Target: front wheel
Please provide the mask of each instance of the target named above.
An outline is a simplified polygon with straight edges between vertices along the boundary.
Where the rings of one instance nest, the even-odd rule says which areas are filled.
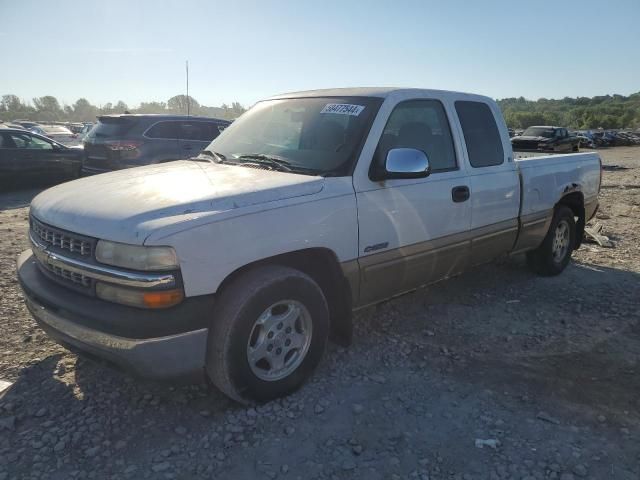
[[[566,206],[562,205],[556,208],[549,230],[542,243],[538,248],[527,253],[527,261],[531,269],[540,275],[547,276],[552,276],[560,274],[566,267],[570,260],[572,252],[576,243],[575,220],[572,210]]]
[[[233,399],[243,403],[262,402],[286,395],[298,389],[311,374],[320,361],[326,345],[329,329],[329,313],[326,300],[320,287],[307,275],[297,270],[281,266],[263,266],[239,275],[224,288],[217,300],[209,332],[206,369],[210,379],[219,389]]]

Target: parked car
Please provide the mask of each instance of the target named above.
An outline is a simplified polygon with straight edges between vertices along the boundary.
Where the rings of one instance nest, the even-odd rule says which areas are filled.
[[[84,139],[85,156],[83,166],[83,174],[92,174],[192,157],[197,155],[231,123],[227,121],[213,118],[166,115],[143,115],[124,114],[120,115],[107,115],[98,117],[98,122]]]
[[[18,183],[48,183],[79,178],[82,156],[82,150],[77,148],[70,148],[52,140],[22,129],[1,129],[0,134],[0,184],[4,185]]]
[[[80,141],[83,141],[84,139],[92,128],[93,128],[94,124],[92,123],[84,123],[82,129],[78,132],[78,137]]]
[[[477,95],[418,89],[363,88],[298,92],[261,101],[239,118],[194,159],[144,167],[81,179],[43,192],[31,202],[30,249],[19,257],[17,269],[29,310],[45,331],[59,342],[104,358],[146,377],[160,378],[208,376],[224,393],[241,402],[263,401],[287,394],[299,387],[318,365],[330,334],[346,344],[352,336],[351,311],[452,276],[503,255],[526,252],[529,266],[540,275],[560,275],[581,243],[585,223],[596,213],[602,166],[597,152],[514,161],[508,131],[495,100]]]
[[[579,140],[574,136],[570,135],[566,128],[549,126],[533,126],[528,128],[519,136],[512,138],[511,143],[514,151],[531,151],[557,153],[570,153],[579,151]]]
[[[31,121],[25,120],[16,120],[12,123],[19,125],[23,128],[28,130],[34,127],[39,127],[40,125],[39,123]]]
[[[74,133],[79,134],[83,129],[85,124],[77,122],[75,123],[69,123],[67,126],[68,129],[72,131],[72,133]]]
[[[8,123],[0,122],[0,129],[13,129],[26,130],[20,125],[12,123]]]
[[[41,125],[30,128],[29,130],[40,135],[47,137],[59,143],[69,146],[77,145],[79,144],[78,135],[73,133],[72,131],[65,127],[56,125]]]

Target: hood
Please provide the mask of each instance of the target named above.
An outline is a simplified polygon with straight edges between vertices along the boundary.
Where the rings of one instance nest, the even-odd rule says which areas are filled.
[[[540,136],[518,136],[512,138],[512,142],[525,141],[529,142],[533,141],[540,142],[549,142],[553,140],[554,139]]]
[[[31,203],[31,213],[43,222],[59,228],[93,237],[134,244],[142,244],[149,234],[161,227],[189,220],[203,213],[222,212],[242,209],[250,206],[314,194],[322,190],[325,181],[322,177],[318,177],[244,167],[192,161],[179,161],[124,170],[89,177],[58,185],[39,194]]]

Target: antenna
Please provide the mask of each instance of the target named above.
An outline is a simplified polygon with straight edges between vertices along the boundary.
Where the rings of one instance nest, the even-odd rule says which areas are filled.
[[[187,116],[190,116],[190,107],[189,86],[189,67],[188,60],[186,60],[186,90],[187,112]]]

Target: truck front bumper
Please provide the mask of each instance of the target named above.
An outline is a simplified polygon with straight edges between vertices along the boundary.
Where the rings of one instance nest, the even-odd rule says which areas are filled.
[[[203,381],[208,331],[203,325],[210,311],[212,299],[197,297],[185,300],[180,306],[165,310],[152,311],[123,306],[85,296],[56,284],[41,274],[29,249],[21,254],[17,263],[18,278],[25,295],[26,306],[41,328],[58,343],[74,351],[84,352],[103,359],[143,378],[194,381]],[[170,319],[173,331],[167,332],[163,319]],[[148,325],[148,335],[141,334],[139,323]],[[127,323],[134,323],[138,322],[138,328],[127,328]],[[104,327],[111,316],[113,323],[108,329]],[[157,323],[152,327],[150,320]]]

